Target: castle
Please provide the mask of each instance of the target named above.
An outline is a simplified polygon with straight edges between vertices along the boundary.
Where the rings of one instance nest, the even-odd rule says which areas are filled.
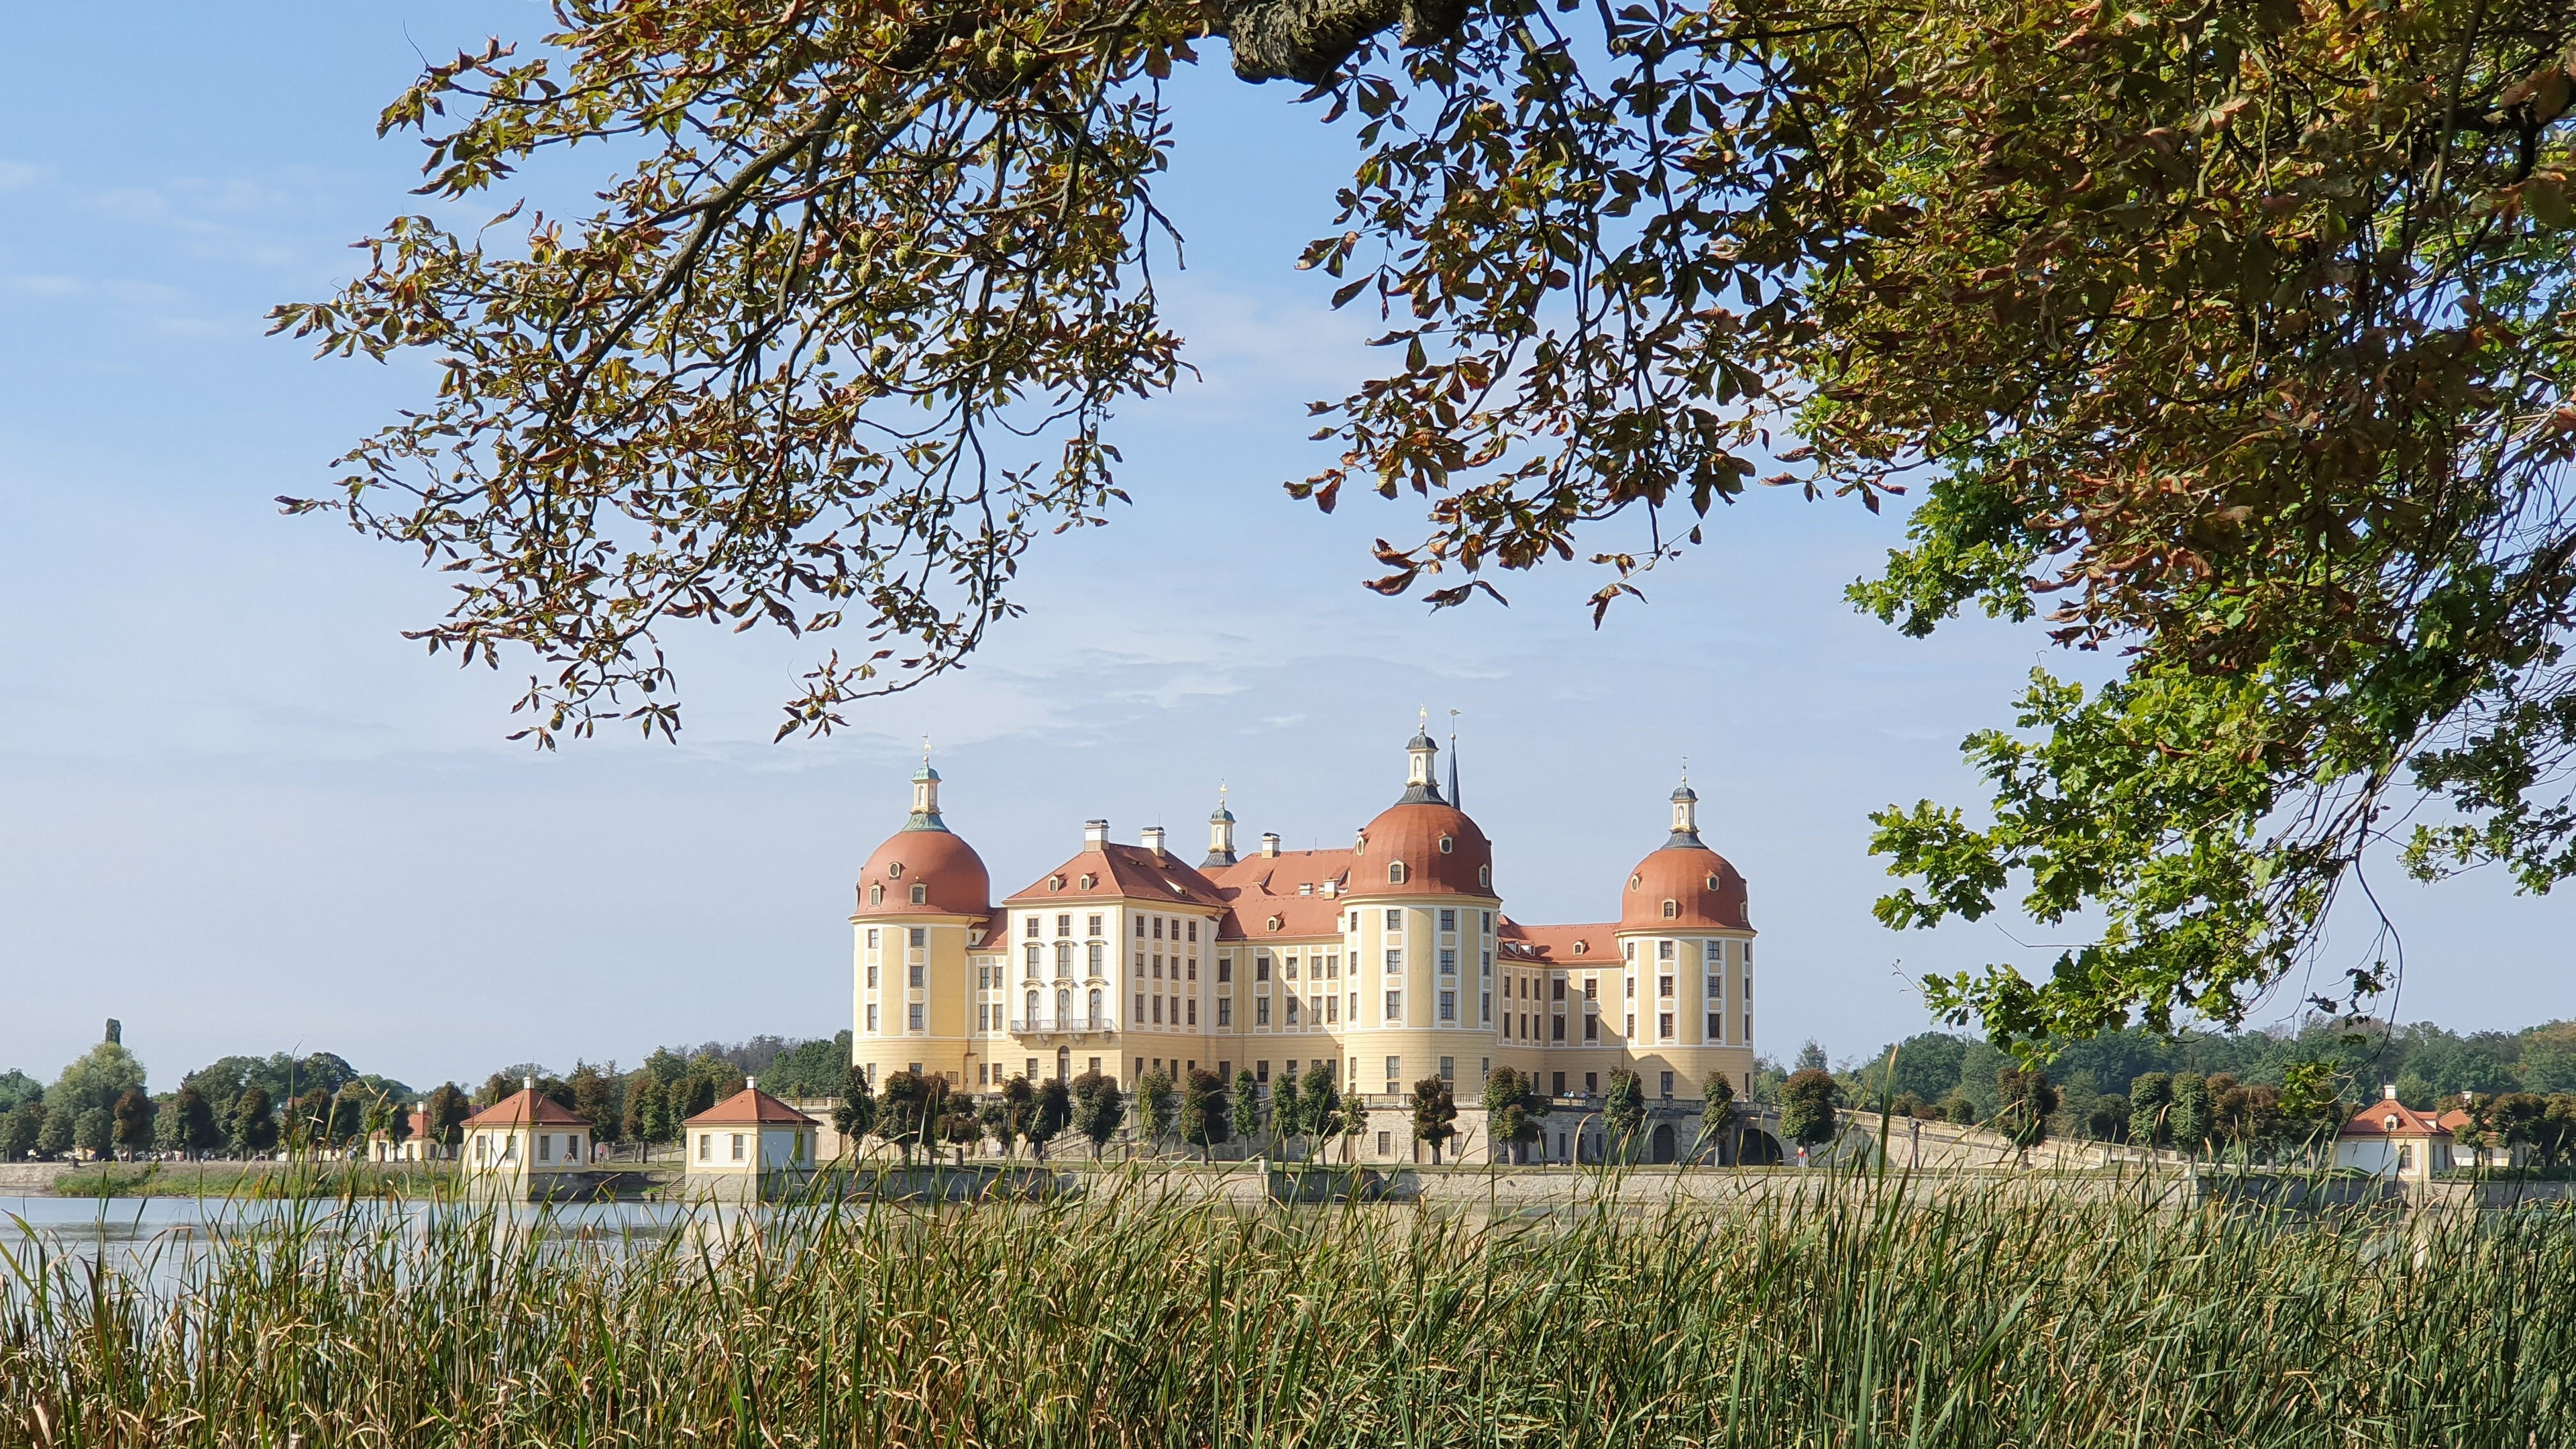
[[[940,1074],[962,1091],[992,1090],[1010,1078],[1102,1072],[1132,1087],[1146,1071],[1251,1070],[1265,1087],[1319,1063],[1333,1064],[1346,1091],[1385,1107],[1435,1073],[1472,1103],[1491,1069],[1508,1064],[1556,1097],[1600,1095],[1616,1070],[1636,1071],[1649,1099],[1697,1098],[1711,1073],[1749,1091],[1753,1066],[1753,941],[1743,877],[1701,839],[1688,781],[1672,793],[1669,836],[1628,872],[1613,923],[1524,925],[1505,914],[1487,835],[1438,786],[1435,742],[1420,732],[1409,742],[1405,790],[1342,850],[1282,851],[1275,833],[1238,855],[1233,814],[1221,803],[1210,819],[1209,852],[1194,868],[1171,851],[1159,827],[1132,844],[1111,841],[1105,820],[1087,821],[1082,850],[995,906],[983,860],[941,820],[938,775],[926,762],[914,777],[910,820],[871,854],[856,886],[854,1063],[875,1083],[894,1070]]]

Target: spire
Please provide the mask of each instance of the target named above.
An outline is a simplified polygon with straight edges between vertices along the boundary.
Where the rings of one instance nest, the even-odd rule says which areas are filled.
[[[1238,862],[1233,841],[1233,829],[1235,818],[1226,805],[1226,786],[1221,781],[1219,805],[1209,818],[1210,828],[1210,843],[1208,855],[1201,863],[1200,870],[1232,865]]]
[[[1463,809],[1462,796],[1459,787],[1456,723],[1460,711],[1453,709],[1449,711],[1451,719],[1449,773],[1449,802],[1456,808]]]
[[[1706,848],[1697,833],[1696,808],[1698,797],[1688,784],[1686,757],[1684,758],[1681,784],[1670,796],[1673,809],[1672,832],[1663,848]]]
[[[929,761],[930,752],[929,741],[925,736],[922,763],[912,778],[913,794],[911,815],[904,829],[947,831],[941,816],[938,797],[940,777]]]
[[[1427,708],[1422,711],[1421,722],[1416,735],[1407,745],[1408,761],[1408,787],[1398,804],[1429,803],[1444,804],[1437,781],[1435,759],[1439,746],[1427,735]]]

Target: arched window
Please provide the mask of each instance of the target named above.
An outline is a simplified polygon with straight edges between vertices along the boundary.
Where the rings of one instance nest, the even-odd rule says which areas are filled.
[[[1673,899],[1665,899],[1662,903],[1662,916],[1666,919],[1678,919],[1678,908],[1677,901]]]
[[[1096,874],[1087,873],[1080,877],[1079,885],[1082,890],[1092,890],[1097,884],[1098,878]]]
[[[1491,882],[1491,868],[1490,864],[1479,866],[1479,887],[1490,888]]]
[[[1438,848],[1441,853],[1446,854],[1454,853],[1454,838],[1448,835],[1442,835],[1438,841]]]
[[[1025,996],[1025,1016],[1023,1026],[1034,1029],[1038,1023],[1040,992],[1031,989]]]
[[[926,883],[916,883],[910,889],[910,899],[912,904],[918,905],[927,904]]]
[[[1091,1024],[1096,1027],[1101,1023],[1103,1012],[1103,992],[1096,987],[1088,991],[1088,1013]]]
[[[884,889],[881,883],[870,887],[869,894],[869,903],[873,906],[882,904],[884,897]]]
[[[1071,1018],[1071,1005],[1072,995],[1069,990],[1058,990],[1056,994],[1056,1006],[1057,1024],[1060,1028]]]
[[[1401,884],[1406,882],[1406,868],[1404,863],[1400,860],[1390,862],[1388,869],[1388,880],[1390,884]]]

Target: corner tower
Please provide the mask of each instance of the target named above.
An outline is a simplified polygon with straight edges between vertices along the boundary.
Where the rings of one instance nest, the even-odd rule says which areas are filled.
[[[1463,1100],[1477,1093],[1496,1053],[1494,961],[1500,902],[1493,883],[1492,846],[1479,825],[1441,795],[1436,772],[1437,746],[1425,729],[1406,743],[1407,780],[1401,797],[1360,831],[1354,846],[1343,924],[1345,955],[1352,968],[1344,983],[1346,1086],[1372,1097],[1398,1096],[1426,1077],[1445,1075]]]
[[[1746,883],[1733,865],[1703,842],[1697,815],[1698,801],[1685,776],[1672,795],[1668,840],[1638,863],[1625,883],[1618,933],[1627,1008],[1615,1019],[1626,1028],[1624,1044],[1648,1094],[1695,1098],[1709,1075],[1723,1073],[1731,1083],[1747,1082],[1754,1058],[1752,996],[1755,931],[1750,927]]]
[[[911,811],[905,825],[876,848],[860,872],[854,914],[854,1018],[852,1060],[877,1085],[893,1070],[943,1074],[954,1087],[973,1080],[972,954],[982,947],[992,919],[989,874],[977,851],[948,829],[940,812],[940,776],[926,758],[912,777]]]

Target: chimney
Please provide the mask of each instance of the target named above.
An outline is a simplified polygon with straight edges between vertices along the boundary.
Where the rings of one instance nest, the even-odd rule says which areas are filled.
[[[2383,1084],[2383,1101],[2396,1101],[2398,1095],[2395,1083]]]
[[[1104,846],[1107,841],[1108,823],[1105,819],[1093,819],[1085,821],[1084,836],[1086,849],[1097,850]]]
[[[533,1091],[534,1087],[534,1081],[532,1076],[523,1076],[522,1082],[523,1090]]]
[[[2463,1111],[2474,1110],[2476,1095],[2474,1091],[2465,1091],[2461,1094]]]
[[[105,1024],[105,1042],[111,1044],[121,1044],[121,1020],[114,1018],[107,1018]]]
[[[1279,855],[1281,838],[1276,832],[1264,832],[1260,838],[1262,856],[1266,858],[1274,858]]]
[[[1141,833],[1141,842],[1144,848],[1158,856],[1165,854],[1165,832],[1162,826],[1146,827]]]
[[[757,1090],[757,1080],[756,1076],[746,1076],[746,1090]]]

